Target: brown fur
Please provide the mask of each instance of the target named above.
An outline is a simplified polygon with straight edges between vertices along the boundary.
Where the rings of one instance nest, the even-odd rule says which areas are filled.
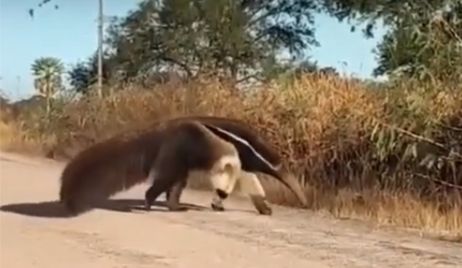
[[[146,180],[149,159],[153,159],[161,141],[157,130],[152,130],[145,133],[141,133],[133,132],[117,136],[89,147],[78,154],[67,164],[61,175],[61,180],[60,199],[71,212],[77,214],[86,211],[97,202],[105,199],[116,193],[131,187]]]
[[[191,169],[208,169],[223,152],[213,151],[217,148],[224,149],[223,144],[230,144],[214,136],[213,126],[224,129],[244,138],[270,162],[274,165],[278,165],[282,162],[277,153],[251,129],[240,121],[225,118],[200,116],[202,117],[185,117],[157,122],[145,131],[134,131],[120,135],[94,145],[81,152],[67,164],[61,176],[61,182],[60,199],[72,213],[79,214],[89,209],[99,202],[108,198],[116,193],[130,188],[146,180],[152,167],[167,167]],[[231,141],[228,142],[236,146],[244,169],[251,172],[256,171],[264,172],[276,177],[286,184],[299,198],[303,204],[305,200],[301,191],[287,173],[284,169],[269,171],[258,163],[252,160],[248,153]],[[169,178],[164,185],[155,191],[160,192],[168,191],[174,195],[172,200],[177,199],[186,184],[182,178]],[[187,155],[192,152],[195,157],[177,157]],[[203,138],[213,133],[209,138]],[[157,187],[150,187],[151,191]],[[149,189],[145,195],[149,196]],[[177,204],[173,203],[172,208]],[[171,150],[172,145],[175,149]]]
[[[233,144],[237,148],[242,164],[242,168],[247,171],[254,172],[260,172],[268,174],[277,179],[287,187],[297,198],[303,206],[307,206],[307,201],[305,195],[300,187],[299,183],[290,171],[285,166],[279,153],[274,149],[270,143],[263,138],[261,134],[251,127],[240,120],[213,116],[191,116],[189,117],[180,117],[172,120],[195,120],[207,126],[211,127],[210,130],[221,138]],[[233,133],[249,142],[251,146],[257,150],[263,157],[273,165],[277,167],[276,170],[271,169],[256,160],[254,156],[240,143],[228,138],[216,131],[213,131],[213,127],[217,127]]]
[[[304,207],[308,204],[305,195],[300,186],[299,182],[291,172],[287,168],[284,164],[280,155],[272,146],[270,143],[263,139],[262,135],[243,122],[235,119],[225,119],[218,117],[193,117],[197,120],[207,126],[210,126],[212,131],[221,138],[231,143],[237,148],[242,164],[242,169],[251,172],[261,172],[270,175],[278,180],[293,193]],[[213,131],[213,127],[217,127],[233,133],[249,142],[251,146],[269,162],[276,168],[274,169],[270,168],[257,158],[244,146],[240,143],[223,135],[216,131]]]
[[[150,209],[151,204],[162,193],[179,183],[185,184],[185,182],[193,171],[203,171],[213,184],[215,177],[220,174],[228,178],[230,176],[234,177],[238,175],[241,169],[238,153],[234,146],[216,136],[201,124],[196,121],[173,120],[168,122],[169,126],[164,132],[165,134],[158,155],[153,163],[150,176],[153,180],[153,184],[146,193],[146,209]],[[179,196],[183,188],[180,188],[178,193],[173,193],[178,196],[169,196],[167,203],[170,210],[178,210]],[[222,163],[223,157],[230,157],[235,160],[234,162]],[[220,184],[213,187],[220,187]]]

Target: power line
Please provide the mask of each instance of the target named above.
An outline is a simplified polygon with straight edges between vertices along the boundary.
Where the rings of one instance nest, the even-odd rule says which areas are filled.
[[[103,0],[99,0],[99,4],[98,31],[98,75],[97,73],[98,79],[97,83],[98,89],[97,88],[99,97],[102,97],[103,93],[102,91],[103,77],[103,18]]]

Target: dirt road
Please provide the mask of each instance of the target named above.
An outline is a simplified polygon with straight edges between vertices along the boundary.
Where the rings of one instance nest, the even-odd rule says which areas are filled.
[[[187,190],[181,201],[203,206],[203,209],[194,209],[184,212],[168,212],[160,205],[156,211],[147,212],[140,209],[146,185],[141,185],[116,196],[111,204],[75,218],[65,218],[61,213],[61,207],[55,202],[58,191],[58,180],[63,164],[42,159],[35,159],[12,154],[0,153],[1,183],[1,268],[52,267],[106,268],[113,267],[218,267],[222,268],[253,267],[277,268],[292,267],[462,267],[462,244],[429,240],[408,234],[377,230],[357,222],[335,220],[327,215],[305,211],[276,207],[272,217],[257,215],[246,199],[233,198],[226,203],[228,212],[213,212],[208,208],[210,193]]]

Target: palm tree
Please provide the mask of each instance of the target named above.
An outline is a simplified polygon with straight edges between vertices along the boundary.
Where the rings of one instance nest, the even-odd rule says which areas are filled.
[[[39,95],[45,97],[47,105],[46,106],[47,113],[49,113],[51,106],[51,100],[57,91],[62,90],[62,75],[64,71],[64,67],[60,60],[56,58],[52,57],[42,57],[35,60],[31,67],[34,76],[36,77],[34,81],[34,85]]]

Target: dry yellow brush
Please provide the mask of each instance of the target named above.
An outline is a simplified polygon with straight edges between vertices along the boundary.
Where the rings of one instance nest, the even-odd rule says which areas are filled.
[[[0,121],[0,149],[7,151],[18,151],[30,153],[39,153],[42,145],[41,140],[36,138],[27,136],[20,126],[17,122],[6,122]]]
[[[46,149],[55,148],[55,153],[59,154],[72,145],[84,146],[129,128],[142,127],[156,119],[187,114],[204,114],[223,115],[243,119],[256,127],[281,150],[306,185],[306,194],[314,210],[327,210],[336,216],[369,219],[376,223],[418,228],[422,230],[447,232],[456,237],[462,237],[462,150],[456,146],[462,147],[462,90],[453,90],[443,85],[423,85],[412,82],[376,89],[357,81],[328,77],[307,77],[270,84],[250,90],[237,91],[214,81],[200,81],[184,85],[165,85],[148,90],[134,87],[118,91],[102,100],[91,96],[82,100],[58,107],[49,119],[23,117],[5,127],[1,126],[2,144],[24,147],[17,143],[17,137],[30,144],[46,144]],[[264,182],[272,201],[281,204],[292,205],[297,203],[286,190],[278,185]],[[22,135],[15,133],[21,128]]]

